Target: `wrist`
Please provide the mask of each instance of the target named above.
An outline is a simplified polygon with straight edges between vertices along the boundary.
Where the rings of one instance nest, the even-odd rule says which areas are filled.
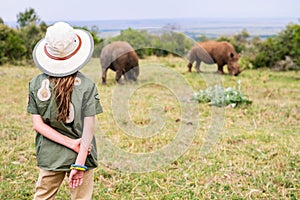
[[[73,169],[80,171],[87,171],[88,169],[89,168],[83,165],[76,164],[72,164],[70,167],[70,170],[74,170]]]
[[[69,138],[69,142],[68,142],[70,147],[68,147],[77,153],[79,153],[80,147],[80,140],[78,139],[73,139]]]

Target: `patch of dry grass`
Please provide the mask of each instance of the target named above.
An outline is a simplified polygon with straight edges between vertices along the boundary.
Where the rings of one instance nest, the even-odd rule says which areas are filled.
[[[300,108],[299,104],[300,100],[300,74],[294,71],[286,72],[274,72],[267,69],[247,70],[237,77],[221,76],[223,87],[235,86],[238,79],[242,81],[242,92],[254,102],[250,105],[235,108],[225,107],[223,117],[224,125],[221,131],[214,139],[215,144],[205,156],[200,156],[200,150],[205,141],[209,129],[215,118],[211,118],[212,108],[204,104],[199,104],[197,108],[199,112],[197,121],[199,125],[194,124],[195,130],[194,138],[184,154],[153,171],[141,173],[123,172],[112,167],[123,167],[107,162],[108,155],[118,156],[118,152],[107,152],[103,141],[108,141],[117,148],[131,154],[147,154],[159,151],[175,140],[180,126],[184,120],[182,116],[182,109],[176,98],[176,92],[158,84],[147,84],[137,89],[129,99],[129,114],[132,123],[142,127],[149,126],[151,122],[151,109],[157,106],[159,116],[164,115],[165,125],[156,135],[148,137],[134,137],[117,126],[112,107],[112,96],[116,88],[113,72],[109,71],[107,85],[103,87],[100,82],[101,71],[98,59],[92,59],[82,71],[97,82],[104,113],[97,116],[96,134],[98,139],[99,158],[102,162],[96,170],[95,178],[94,199],[296,199],[300,197],[300,137],[299,130]],[[0,103],[0,131],[1,153],[0,162],[2,166],[0,170],[0,199],[32,199],[35,184],[38,174],[35,164],[34,133],[31,128],[31,118],[26,112],[28,83],[31,78],[39,73],[38,69],[29,67],[11,67],[1,66],[0,71]],[[140,83],[146,83],[151,79],[154,83],[157,77],[170,80],[169,84],[178,85],[168,74],[163,74],[151,76],[144,73],[146,66],[158,65],[175,71],[182,75],[194,92],[206,88],[206,84],[201,75],[195,72],[187,73],[186,61],[175,57],[169,57],[161,58],[151,57],[141,60],[141,72]],[[68,186],[64,183],[56,199],[67,199],[68,193]]]

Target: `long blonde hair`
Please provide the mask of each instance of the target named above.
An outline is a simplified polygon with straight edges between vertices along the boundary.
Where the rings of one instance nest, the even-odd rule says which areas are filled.
[[[69,111],[71,99],[72,92],[74,87],[74,84],[77,73],[74,73],[74,74],[64,77],[50,77],[50,80],[53,82],[54,86],[53,93],[54,91],[54,97],[56,101],[57,105],[58,114],[57,119],[59,121],[65,122],[69,116]]]

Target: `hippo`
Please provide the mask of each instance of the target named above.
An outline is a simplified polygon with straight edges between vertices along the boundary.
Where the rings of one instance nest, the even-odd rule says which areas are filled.
[[[210,55],[214,63],[216,63],[218,67],[218,71],[220,74],[224,74],[223,68],[226,64],[230,75],[232,75],[236,76],[243,71],[238,67],[239,54],[236,53],[236,52],[233,46],[228,42],[224,41],[220,42],[214,41],[206,41],[204,42],[200,42],[196,45],[192,47],[189,56],[188,72],[189,71],[190,73],[192,68],[193,62],[197,61],[196,62],[196,68],[197,72],[201,72],[200,67],[200,65],[201,61],[202,61],[208,64],[214,64],[209,61],[210,62],[207,62],[200,57],[202,56],[198,56],[203,54],[203,48]]]
[[[128,42],[122,41],[115,41],[105,46],[102,50],[100,56],[100,61],[102,68],[102,84],[106,84],[106,80],[107,70],[110,69],[116,72],[116,76],[115,78],[118,83],[121,83],[121,78],[123,74],[126,81],[137,81],[137,78],[139,74],[139,59],[137,54],[133,48]]]

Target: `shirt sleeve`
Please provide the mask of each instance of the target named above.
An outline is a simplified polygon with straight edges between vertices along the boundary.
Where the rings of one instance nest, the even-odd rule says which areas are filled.
[[[31,87],[30,88],[30,84],[29,82],[29,86],[28,101],[27,108],[27,112],[33,114],[39,114],[38,111],[36,102],[34,94]]]
[[[84,117],[97,115],[98,114],[103,112],[102,105],[101,107],[100,99],[97,88],[95,84],[93,84],[93,87],[88,91],[85,94],[83,102],[83,108],[82,112]]]

